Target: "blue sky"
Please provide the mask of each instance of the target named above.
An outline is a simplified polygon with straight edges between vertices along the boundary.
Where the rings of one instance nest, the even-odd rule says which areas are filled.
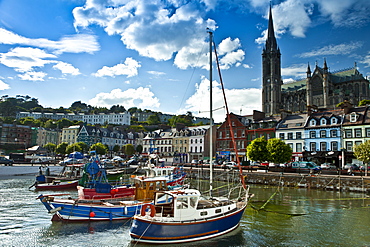
[[[28,95],[37,99],[45,107],[69,107],[75,100],[96,106],[109,107],[118,104],[128,109],[134,107],[175,114],[183,114],[190,110],[195,116],[207,117],[209,108],[208,41],[207,27],[213,30],[221,65],[223,78],[230,111],[239,114],[251,114],[253,110],[261,110],[261,55],[267,27],[267,17],[270,1],[262,0],[129,0],[0,0],[0,95]],[[331,72],[351,67],[357,62],[357,67],[364,76],[370,76],[370,0],[287,0],[272,2],[275,31],[282,54],[282,74],[285,83],[305,76],[308,62],[313,69],[316,62],[321,66],[325,57]],[[214,109],[223,106],[218,76],[214,73]],[[215,121],[224,121],[225,110],[218,110],[214,112]]]

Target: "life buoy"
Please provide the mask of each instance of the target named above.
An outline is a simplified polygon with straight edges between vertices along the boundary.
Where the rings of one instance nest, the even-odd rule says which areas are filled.
[[[154,216],[156,213],[155,206],[152,204],[144,204],[141,209],[141,216],[145,216],[146,214],[146,210],[149,206],[150,210],[150,217],[154,217]]]

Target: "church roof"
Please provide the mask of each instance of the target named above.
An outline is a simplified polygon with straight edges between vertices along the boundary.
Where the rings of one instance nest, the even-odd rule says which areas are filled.
[[[345,69],[340,71],[334,72],[335,73],[328,72],[329,78],[328,78],[331,83],[335,84],[345,82],[350,82],[356,80],[365,80],[365,79],[361,73],[354,67],[354,68]],[[294,92],[302,90],[306,90],[306,78],[289,83],[283,84],[282,87],[282,91],[285,92]],[[324,73],[324,69],[317,66],[316,67],[314,74],[317,73],[323,74]]]

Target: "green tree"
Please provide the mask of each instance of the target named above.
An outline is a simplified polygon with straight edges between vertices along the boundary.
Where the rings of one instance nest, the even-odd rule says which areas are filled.
[[[358,160],[362,161],[365,165],[365,171],[367,177],[368,168],[367,170],[368,165],[370,162],[370,140],[369,140],[365,142],[354,146],[354,155]]]
[[[49,151],[47,152],[54,153],[56,151],[57,145],[53,143],[49,143],[51,142],[48,143],[43,146],[43,147]]]
[[[268,150],[267,149],[267,142],[264,137],[254,139],[248,146],[247,149],[247,156],[249,159],[250,160],[254,161],[258,161],[262,162],[267,161],[270,159]]]
[[[119,152],[120,148],[120,146],[118,145],[116,145],[114,146],[112,151],[117,152]]]
[[[97,144],[93,144],[90,148],[90,151],[96,151],[97,154],[101,155],[105,155],[108,151],[108,150],[107,146],[101,143],[95,143]]]
[[[153,113],[155,114],[150,115],[147,120],[147,121],[149,125],[154,125],[159,124],[161,123],[160,118],[159,119],[158,113]]]
[[[136,152],[140,154],[141,154],[143,150],[143,146],[141,145],[137,145],[136,148]]]
[[[81,149],[81,151],[79,152],[86,153],[89,149],[89,148],[87,144],[83,142],[78,142],[76,143]]]
[[[269,161],[277,164],[289,162],[291,160],[292,154],[292,150],[290,146],[280,139],[278,138],[272,138],[267,141],[267,145],[266,147],[269,153]]]
[[[135,149],[133,145],[131,144],[127,144],[123,146],[124,153],[128,156],[128,157],[133,155],[135,153]]]
[[[65,155],[66,153],[66,149],[68,145],[68,143],[66,142],[62,142],[64,143],[60,143],[56,148],[56,153],[58,154]]]
[[[66,147],[66,153],[69,154],[75,152],[82,152],[82,149],[78,143],[74,143],[69,145]]]
[[[370,105],[370,100],[361,100],[358,105],[359,106],[363,106]]]

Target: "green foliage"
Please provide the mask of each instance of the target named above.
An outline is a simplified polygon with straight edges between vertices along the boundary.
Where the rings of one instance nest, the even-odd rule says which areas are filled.
[[[131,156],[135,153],[135,149],[133,145],[131,144],[127,144],[122,147],[124,152],[127,156]]]
[[[193,125],[192,121],[192,117],[189,115],[177,115],[179,116],[174,116],[168,120],[168,124],[171,126],[175,126],[177,123],[181,123],[185,125],[186,126],[191,126]]]
[[[57,145],[53,143],[49,143],[51,142],[48,143],[43,146],[43,147],[49,151],[50,153],[54,153],[57,147]]]
[[[65,155],[66,153],[66,149],[68,145],[68,143],[66,142],[62,142],[64,143],[60,143],[56,148],[56,153],[58,154]]]
[[[363,106],[370,105],[370,100],[361,100],[358,105],[359,106]]]
[[[97,154],[101,155],[105,155],[108,151],[108,150],[107,146],[101,143],[95,143],[97,144],[93,144],[90,148],[90,151],[96,151]]]
[[[75,152],[82,152],[82,150],[80,146],[81,145],[76,144],[78,143],[74,143],[69,145],[66,147],[66,154],[69,154]]]
[[[136,148],[136,152],[140,154],[141,154],[143,150],[143,146],[141,145],[137,145]]]
[[[75,143],[80,147],[82,153],[87,153],[87,152],[89,149],[88,145],[86,143],[82,142],[77,142],[79,143]]]
[[[158,113],[156,113],[154,114],[149,116],[147,120],[148,124],[151,125],[156,125],[161,123],[160,118],[159,119]]]
[[[118,152],[120,150],[120,146],[119,145],[115,145],[113,148],[114,153],[115,152]]]
[[[359,160],[365,163],[365,164],[369,164],[370,162],[370,140],[369,140],[365,142],[354,146],[354,156]]]
[[[267,142],[264,137],[254,139],[248,146],[247,149],[247,158],[248,156],[249,160],[256,161],[264,162],[269,160],[270,159],[269,154],[267,148]]]
[[[277,164],[289,162],[291,160],[292,154],[292,150],[290,146],[280,139],[278,138],[273,138],[268,140],[267,145],[267,149],[270,155],[270,157],[269,161]]]

